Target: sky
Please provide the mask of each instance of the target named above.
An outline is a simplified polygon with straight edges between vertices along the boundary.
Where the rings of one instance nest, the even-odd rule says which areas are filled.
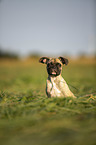
[[[94,53],[95,49],[96,39],[96,30],[95,26],[96,22],[95,20],[96,14],[96,1],[94,0],[0,0],[0,47],[4,49],[4,50],[11,51],[18,53],[20,55],[27,55],[31,53],[40,53],[46,55],[54,55],[52,56],[59,55],[65,55],[63,54],[72,55],[76,55],[80,53],[84,53],[89,54]]]

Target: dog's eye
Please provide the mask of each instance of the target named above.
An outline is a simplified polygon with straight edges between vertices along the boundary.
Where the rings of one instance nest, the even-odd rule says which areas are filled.
[[[59,63],[55,64],[60,67],[61,67],[61,64]]]
[[[52,61],[51,64],[50,62],[51,66],[53,65]]]

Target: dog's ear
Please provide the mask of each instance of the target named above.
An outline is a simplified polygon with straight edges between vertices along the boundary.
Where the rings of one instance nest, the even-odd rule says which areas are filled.
[[[49,60],[49,58],[45,57],[41,57],[39,60],[40,63],[47,64],[47,63]]]
[[[68,63],[68,59],[67,59],[63,57],[60,57],[58,58],[62,63],[63,64],[67,65]]]

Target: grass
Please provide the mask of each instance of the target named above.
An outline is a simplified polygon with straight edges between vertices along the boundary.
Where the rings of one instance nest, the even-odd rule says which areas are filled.
[[[96,145],[96,81],[95,76],[96,68],[94,63],[89,64],[89,63],[85,64],[77,63],[70,63],[69,66],[63,67],[62,75],[69,85],[69,86],[72,91],[77,97],[76,99],[68,98],[47,98],[45,92],[46,81],[47,77],[46,68],[45,66],[33,60],[29,61],[21,61],[23,62],[18,61],[10,61],[12,62],[4,61],[0,61],[0,144],[3,145],[27,145],[25,144],[32,145],[72,145]]]

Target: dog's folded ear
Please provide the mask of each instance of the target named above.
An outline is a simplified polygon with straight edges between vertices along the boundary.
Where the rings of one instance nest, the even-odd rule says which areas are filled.
[[[47,57],[41,57],[39,60],[40,63],[47,64],[47,63],[49,60],[49,58]]]
[[[68,63],[68,59],[67,59],[63,57],[60,57],[58,58],[62,63],[63,64],[67,65]]]

